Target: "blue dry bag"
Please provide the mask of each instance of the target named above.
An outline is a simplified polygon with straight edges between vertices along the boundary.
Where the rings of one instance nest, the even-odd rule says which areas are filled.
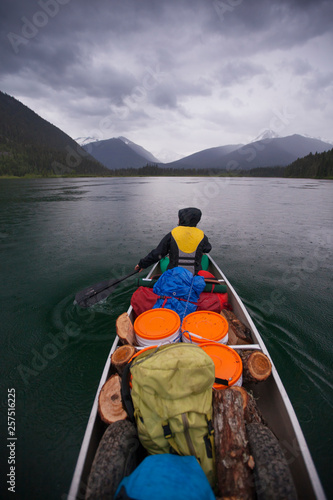
[[[158,454],[146,457],[140,465],[134,470],[130,476],[124,478],[120,483],[116,492],[115,500],[145,500],[149,499],[168,500],[215,500],[215,496],[203,470],[194,456],[180,456],[168,454]]]
[[[154,293],[162,297],[155,303],[154,308],[159,308],[164,307],[176,311],[182,320],[187,314],[189,314],[196,311],[199,298],[201,293],[205,287],[205,281],[203,277],[197,275],[193,276],[191,272],[184,268],[180,267],[176,267],[164,272],[155,284],[153,288]]]

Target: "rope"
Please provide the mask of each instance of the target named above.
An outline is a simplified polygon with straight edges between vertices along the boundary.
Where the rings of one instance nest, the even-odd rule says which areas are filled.
[[[188,296],[186,301],[185,308],[183,313],[183,317],[181,319],[181,325],[180,330],[182,327],[183,321],[186,316],[186,312],[188,305],[188,304],[190,301],[191,291],[192,291],[195,275],[193,275],[191,282],[191,284]]]
[[[188,304],[190,303],[197,306],[197,302],[191,301],[189,300],[191,295],[192,288],[193,288],[194,277],[193,275],[189,292],[187,299],[182,298],[173,296],[162,296],[164,295],[159,296],[159,299],[164,299],[164,301],[161,307],[164,308],[166,303],[167,303],[167,300],[173,298],[180,301],[186,302],[185,307],[182,318],[181,317],[181,322],[179,330],[179,335],[169,343],[177,343],[181,341],[182,339],[182,327],[183,321],[186,316],[186,312]]]
[[[182,337],[184,333],[188,333],[189,337],[190,343],[193,343],[191,336],[192,334],[187,330],[183,332],[182,333]]]

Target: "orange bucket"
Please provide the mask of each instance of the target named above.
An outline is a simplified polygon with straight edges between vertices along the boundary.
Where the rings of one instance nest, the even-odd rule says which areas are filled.
[[[183,342],[192,342],[200,345],[209,342],[216,342],[226,344],[228,340],[228,321],[221,315],[212,311],[196,311],[186,316],[183,321],[182,328],[182,336]]]
[[[133,355],[129,360],[128,363],[129,363],[142,353],[145,351],[149,350],[150,349],[157,348],[158,346],[156,345],[152,345],[154,346],[149,346],[141,349],[139,350],[134,354]]]
[[[170,343],[176,340],[179,335],[180,327],[180,317],[175,311],[164,308],[156,308],[144,312],[137,317],[134,323],[134,330],[136,337],[137,344],[141,347],[161,345]]]
[[[228,346],[217,343],[206,343],[199,346],[211,357],[215,366],[215,377],[221,379],[228,381],[228,385],[215,382],[213,386],[216,389],[225,389],[233,385],[238,386],[242,386],[242,375],[243,367],[241,358],[235,350]]]

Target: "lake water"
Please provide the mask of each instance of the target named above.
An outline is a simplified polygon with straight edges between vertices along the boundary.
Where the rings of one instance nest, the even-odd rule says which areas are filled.
[[[0,180],[1,332],[1,408],[5,413],[1,420],[1,487],[5,498],[12,498],[7,490],[6,475],[9,471],[7,440],[7,390],[16,389],[16,445],[15,450],[16,494],[19,499],[50,500],[65,499],[68,490],[95,393],[114,335],[116,317],[126,310],[135,286],[135,277],[124,282],[107,302],[91,310],[78,310],[73,304],[74,294],[92,283],[129,274],[140,258],[153,248],[178,222],[178,208],[197,206],[204,212],[199,227],[204,230],[213,246],[212,255],[240,295],[254,319],[275,363],[298,417],[310,450],[328,497],[333,498],[331,475],[333,455],[332,438],[333,379],[332,374],[332,301],[333,183],[329,181],[238,178],[130,178],[96,179],[80,179]]]

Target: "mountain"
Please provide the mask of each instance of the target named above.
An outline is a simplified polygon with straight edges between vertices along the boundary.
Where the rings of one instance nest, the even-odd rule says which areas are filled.
[[[82,147],[87,144],[91,142],[95,142],[99,140],[95,137],[90,136],[86,137],[87,136],[82,136],[74,139],[78,144]]]
[[[302,136],[297,134],[285,137],[279,137],[266,140],[257,141],[243,147],[224,158],[225,162],[225,169],[227,165],[234,165],[234,169],[249,170],[253,168],[277,166],[286,166],[294,161],[311,153],[319,153],[331,149],[332,145],[319,140]]]
[[[268,130],[265,130],[251,142],[256,142],[261,140],[265,140],[269,139],[278,138],[279,136],[278,134],[270,129],[266,129]]]
[[[294,161],[311,153],[320,153],[328,150],[332,148],[331,144],[315,139],[296,134],[286,137],[269,137],[255,141],[245,145],[235,146],[227,146],[215,148],[211,148],[186,157],[180,160],[163,165],[166,168],[188,168],[217,169],[234,171],[241,170],[248,170],[260,167],[287,166]]]
[[[17,176],[32,175],[50,176],[59,175],[109,175],[108,170],[100,164],[83,149],[69,136],[53,125],[42,118],[26,106],[11,96],[0,91],[0,175],[13,175]]]
[[[86,143],[89,138],[80,137],[81,146],[61,130],[45,120],[14,98],[0,91],[0,175],[13,175],[17,176],[32,175],[46,176],[59,175],[87,175],[98,176],[111,175],[110,170],[131,168],[138,169],[150,164],[162,166],[167,169],[192,169],[216,170],[223,170],[227,172],[247,171],[265,167],[284,167],[293,163],[297,159],[331,150],[333,145],[322,140],[296,134],[285,137],[277,137],[273,131],[265,131],[252,142],[245,145],[239,144],[222,146],[206,149],[175,161],[163,164],[148,151],[124,137]],[[322,167],[318,167],[320,175]],[[135,170],[130,174],[135,176]]]
[[[83,145],[83,148],[93,156],[97,160],[109,169],[138,168],[145,166],[147,163],[154,164],[161,163],[153,155],[142,147],[123,137],[118,137],[99,141],[91,142]]]
[[[230,145],[215,147],[203,150],[195,153],[188,156],[172,162],[163,165],[164,167],[169,168],[199,168],[219,168],[220,163],[225,156],[230,153],[240,148],[243,145],[239,144],[237,145]]]
[[[155,163],[153,164],[160,163],[160,161],[154,155],[142,147],[142,146],[138,145],[124,137],[120,136],[118,138],[131,148],[131,149],[144,158],[150,163]]]

